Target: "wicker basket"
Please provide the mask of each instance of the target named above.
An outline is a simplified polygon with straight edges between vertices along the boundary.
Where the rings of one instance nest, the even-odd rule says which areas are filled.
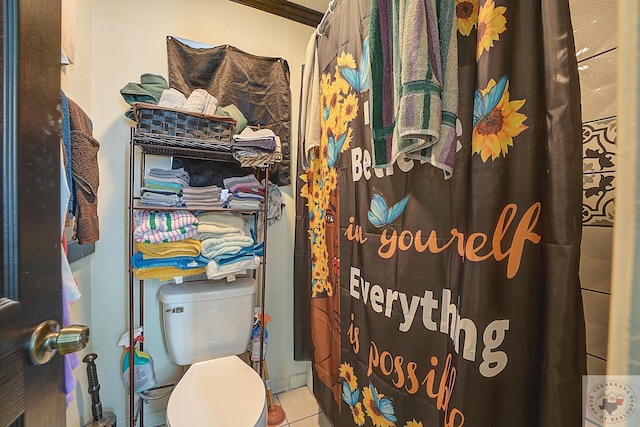
[[[236,124],[234,119],[227,117],[208,116],[201,114],[171,109],[152,104],[140,103],[134,103],[133,108],[136,121],[135,137],[142,140],[148,144],[155,144],[167,147],[171,147],[204,150],[229,151]]]

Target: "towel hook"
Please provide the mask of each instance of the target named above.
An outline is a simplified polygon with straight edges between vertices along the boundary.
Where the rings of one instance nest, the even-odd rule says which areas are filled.
[[[324,14],[320,22],[317,27],[317,32],[319,37],[322,37],[323,35],[320,29],[324,23],[325,20],[328,15],[334,13],[334,9],[336,1],[337,0],[331,0],[331,2],[329,3],[327,11]]]

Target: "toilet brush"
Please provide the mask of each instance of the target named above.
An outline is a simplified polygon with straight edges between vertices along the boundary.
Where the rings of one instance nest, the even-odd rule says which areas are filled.
[[[273,401],[273,397],[269,382],[269,378],[266,361],[262,359],[262,368],[266,387],[268,406],[268,415],[267,417],[268,427],[272,427],[277,426],[285,420],[286,416],[284,411],[281,406],[275,405]]]

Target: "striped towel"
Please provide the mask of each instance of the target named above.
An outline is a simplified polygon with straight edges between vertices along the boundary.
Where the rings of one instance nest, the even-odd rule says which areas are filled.
[[[260,183],[253,174],[250,174],[245,176],[239,177],[234,177],[224,178],[223,181],[225,188],[232,192],[236,192],[241,187],[258,188],[262,187]]]
[[[169,242],[173,242],[195,236],[197,232],[198,220],[190,211],[177,210],[179,211],[136,211],[134,215],[135,226],[134,233],[134,239],[138,242],[154,243]]]
[[[374,166],[382,168],[390,166],[402,155],[428,162],[443,170],[447,179],[453,171],[456,145],[456,128],[458,93],[457,70],[457,43],[455,23],[455,3],[450,1],[373,0],[371,9],[370,30],[371,92],[372,146]]]
[[[181,256],[162,258],[149,258],[145,259],[144,254],[137,252],[131,257],[131,263],[133,268],[138,270],[147,268],[168,267],[172,267],[180,269],[185,269],[205,267],[209,260],[201,255],[195,256]]]

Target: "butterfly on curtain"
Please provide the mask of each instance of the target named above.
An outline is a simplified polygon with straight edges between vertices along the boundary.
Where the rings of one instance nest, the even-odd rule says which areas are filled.
[[[345,141],[347,137],[347,133],[346,131],[336,139],[333,135],[328,137],[327,163],[329,167],[333,167],[336,163],[338,158],[338,155],[342,149],[344,145]]]
[[[362,53],[359,66],[357,69],[346,67],[341,67],[340,71],[342,75],[352,88],[353,87],[358,93],[364,93],[370,88],[370,71],[368,37],[363,42]]]
[[[494,86],[483,96],[479,89],[476,90],[474,98],[473,123],[474,127],[482,120],[488,117],[499,103],[506,89],[508,82],[507,76],[503,76],[495,86]]]
[[[375,388],[371,382],[369,386],[370,391],[375,404],[380,414],[388,421],[394,423],[397,419],[394,413],[394,409],[392,403],[388,398],[379,396]]]
[[[367,217],[371,224],[378,228],[384,227],[390,224],[402,214],[408,201],[409,196],[406,196],[393,206],[389,207],[385,198],[380,194],[374,194],[370,204],[370,208]]]
[[[352,392],[349,384],[346,380],[343,383],[342,397],[345,402],[351,407],[355,407],[359,400],[360,392],[357,388]]]

